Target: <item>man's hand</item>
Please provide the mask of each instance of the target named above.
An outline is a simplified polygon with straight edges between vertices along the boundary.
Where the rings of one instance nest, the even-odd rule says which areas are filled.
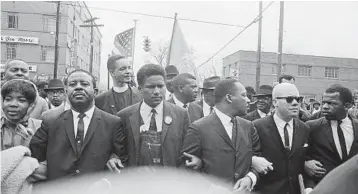
[[[109,159],[109,160],[106,165],[112,172],[115,172],[120,173],[120,168],[124,168],[124,166],[122,164],[120,159],[116,158],[113,158]]]
[[[238,180],[234,186],[233,190],[234,189],[236,191],[242,191],[251,192],[252,181],[250,177],[246,176]]]
[[[185,152],[183,153],[186,158],[187,158],[185,162],[186,167],[187,167],[191,168],[195,170],[200,169],[202,164],[202,160],[196,156],[191,154],[189,154]]]
[[[252,166],[255,170],[261,174],[266,174],[269,172],[267,171],[273,170],[273,168],[272,163],[266,160],[265,158],[261,157],[253,156],[252,159]]]
[[[306,188],[305,190],[305,194],[310,194],[308,193],[312,192],[313,189],[311,188]]]
[[[310,176],[322,177],[323,176],[326,174],[326,170],[324,169],[322,164],[318,161],[314,160],[309,160],[311,161],[306,161],[304,166],[305,168],[305,172]]]

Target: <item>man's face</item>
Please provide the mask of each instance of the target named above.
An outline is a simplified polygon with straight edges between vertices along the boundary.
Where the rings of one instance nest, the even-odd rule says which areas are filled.
[[[4,97],[2,107],[2,109],[7,118],[11,120],[12,121],[17,122],[21,120],[26,114],[30,104],[23,94],[19,92],[11,92],[11,93]]]
[[[235,111],[234,116],[243,116],[247,114],[247,111],[250,100],[247,96],[246,90],[244,86],[242,84],[238,83],[236,83],[237,87],[237,92],[236,90],[235,95],[230,95],[231,97],[232,104],[231,108]]]
[[[93,103],[94,97],[94,89],[91,76],[84,72],[75,72],[68,77],[68,84],[66,89],[68,98],[70,102],[73,107],[83,107],[87,108]]]
[[[348,109],[347,106],[344,105],[340,98],[340,94],[337,92],[334,93],[324,93],[322,103],[322,112],[325,117],[329,120],[340,120],[346,117]]]
[[[288,79],[290,80],[286,79],[283,78],[281,83],[288,83],[295,84],[295,80],[293,79]]]
[[[59,106],[65,101],[66,97],[65,90],[63,89],[52,89],[47,91],[49,101],[50,101],[52,105],[57,106],[55,107]]]
[[[38,91],[40,96],[44,98],[48,97],[47,96],[47,93],[44,88],[47,88],[48,86],[49,85],[44,85],[44,86],[40,88],[41,87],[38,87]]]
[[[14,60],[15,61],[11,61],[8,65],[8,67],[5,71],[5,80],[18,79],[28,79],[29,77],[29,70],[28,64],[22,61]]]
[[[299,113],[299,109],[300,103],[302,100],[303,99],[299,97],[299,93],[296,88],[292,85],[292,87],[288,88],[285,90],[280,92],[280,93],[273,101],[273,103],[276,109],[276,111],[280,113],[280,115],[285,116],[286,116],[289,118],[297,118]],[[296,98],[300,98],[300,100],[294,99]]]
[[[138,88],[141,93],[144,100],[146,104],[153,108],[160,104],[164,98],[165,97],[166,89],[165,84],[164,77],[159,75],[153,75],[146,78],[144,83],[141,87],[141,84]]]
[[[202,94],[203,92],[204,99],[206,103],[210,106],[214,106],[215,105],[214,90],[215,89],[203,89]]]
[[[192,79],[188,79],[185,85],[184,86],[180,86],[181,88],[181,90],[187,100],[187,102],[192,102],[196,100],[198,93],[198,88],[196,82],[196,80]]]
[[[257,96],[257,101],[256,105],[257,109],[266,113],[270,110],[272,103],[272,97],[270,96]]]
[[[314,109],[318,110],[320,106],[319,104],[315,104],[313,105]]]
[[[116,61],[114,65],[114,71],[113,69],[110,73],[111,75],[114,79],[116,83],[130,83],[133,75],[132,67],[130,63],[127,59],[120,59]]]
[[[169,92],[172,93],[174,92],[172,86],[172,82],[174,78],[177,74],[167,74],[166,77],[166,87]]]

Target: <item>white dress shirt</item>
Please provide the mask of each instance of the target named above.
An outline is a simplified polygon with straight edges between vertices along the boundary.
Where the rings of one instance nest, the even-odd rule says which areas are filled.
[[[210,115],[210,107],[205,101],[204,96],[202,100],[203,100],[203,112],[204,116],[206,116]],[[214,108],[213,111],[214,113]]]
[[[220,111],[216,108],[214,108],[215,113],[216,113],[219,118],[219,119],[223,125],[227,133],[230,138],[231,140],[232,138],[232,133],[233,123],[231,121],[231,117],[228,116]],[[256,185],[257,179],[256,175],[254,173],[250,172],[245,176],[248,176],[252,181],[252,188]]]
[[[92,108],[85,112],[85,117],[83,118],[84,126],[84,136],[85,138],[86,134],[87,131],[91,120],[94,112],[95,106],[92,107]],[[73,115],[74,129],[74,134],[76,138],[78,126],[78,122],[80,118],[78,117],[80,113],[75,111],[72,108],[71,110]]]
[[[269,113],[267,114],[258,109],[257,110],[257,111],[260,116],[260,118],[263,118],[271,114]]]
[[[176,98],[175,94],[173,94],[173,99],[176,105],[180,106],[180,107],[184,108],[184,104],[182,102]],[[188,109],[189,105],[189,103],[187,103],[187,105],[186,109]]]
[[[153,108],[148,105],[143,101],[140,108],[140,114],[142,118],[144,123],[140,128],[140,132],[147,131],[149,130],[151,119],[153,113],[151,112]],[[163,115],[163,101],[153,109],[157,110],[156,111],[155,117],[157,129],[157,133],[158,132],[162,131]]]
[[[284,132],[284,128],[287,122],[283,121],[282,119],[277,116],[277,114],[274,114],[273,118],[276,125],[282,141],[283,143],[283,145],[285,145]],[[287,129],[289,137],[289,145],[290,149],[292,147],[293,131],[293,119],[291,119],[288,123]]]
[[[340,125],[344,135],[346,146],[347,154],[349,154],[354,138],[354,135],[352,121],[347,117],[343,119],[341,125]],[[333,120],[331,122],[331,127],[333,134],[333,138],[338,152],[341,158],[342,158],[342,152],[338,134],[337,130],[338,126],[338,122]]]

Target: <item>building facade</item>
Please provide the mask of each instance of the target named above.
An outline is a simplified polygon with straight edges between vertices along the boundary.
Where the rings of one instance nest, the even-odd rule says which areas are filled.
[[[8,59],[21,59],[27,62],[30,66],[30,79],[52,79],[54,72],[55,46],[56,18],[57,4],[52,2],[26,1],[7,1],[1,3],[1,71],[3,72],[4,65]],[[60,10],[58,50],[58,78],[63,78],[71,71],[77,68],[88,70],[90,65],[91,35],[91,29],[79,26],[85,24],[91,24],[83,22],[93,17],[92,16],[84,1],[66,1],[60,3]],[[93,69],[92,73],[99,83],[100,77],[100,71],[101,41],[102,36],[98,28],[94,27],[93,32],[93,44],[94,48],[93,57]]]
[[[282,59],[282,74],[288,74],[295,77],[296,83],[301,95],[307,98],[314,98],[320,102],[326,88],[333,84],[340,84],[353,90],[358,88],[358,59],[348,58],[325,57],[321,56],[300,55],[294,54],[283,54]],[[256,68],[257,60],[255,51],[237,51],[223,59],[222,75],[225,77],[232,76],[238,76],[241,83],[247,86],[251,86],[255,89],[256,79]],[[273,85],[277,83],[277,54],[269,52],[262,52],[261,57],[261,72],[260,81],[261,85]]]

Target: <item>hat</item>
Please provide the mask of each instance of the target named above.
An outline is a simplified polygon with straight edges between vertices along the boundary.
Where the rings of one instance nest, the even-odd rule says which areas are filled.
[[[173,65],[169,65],[165,67],[166,74],[169,75],[175,75],[179,74],[179,72],[177,68],[175,68],[177,67]]]
[[[254,96],[254,97],[261,96],[272,96],[272,92],[273,90],[272,86],[266,85],[261,85],[258,90],[257,94],[255,95]]]
[[[221,80],[219,76],[214,76],[212,77],[206,78],[203,83],[203,87],[200,89],[215,89],[216,84]]]
[[[48,87],[44,89],[47,90],[60,89],[64,89],[64,84],[61,80],[57,79],[51,79],[49,82]]]

